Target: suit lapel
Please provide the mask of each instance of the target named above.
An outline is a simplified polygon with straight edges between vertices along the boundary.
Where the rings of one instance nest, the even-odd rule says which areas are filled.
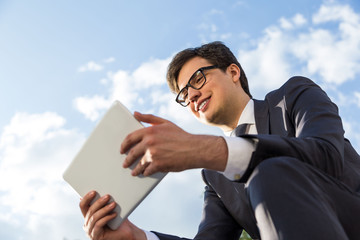
[[[264,101],[253,99],[254,103],[254,111],[256,127],[258,132],[258,134],[268,134],[270,133],[269,126],[269,113],[268,104]]]

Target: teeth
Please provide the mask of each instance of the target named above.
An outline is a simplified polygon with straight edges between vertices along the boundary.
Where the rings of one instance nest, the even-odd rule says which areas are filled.
[[[198,110],[199,111],[203,108],[208,101],[209,100],[206,100],[202,102],[199,107]]]

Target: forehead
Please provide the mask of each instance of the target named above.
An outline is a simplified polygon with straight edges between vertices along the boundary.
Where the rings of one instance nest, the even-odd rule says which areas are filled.
[[[199,57],[195,57],[191,59],[184,64],[179,73],[178,79],[177,84],[178,82],[179,89],[181,89],[186,85],[190,78],[198,69],[203,67],[210,66],[211,64],[209,61],[203,58]]]

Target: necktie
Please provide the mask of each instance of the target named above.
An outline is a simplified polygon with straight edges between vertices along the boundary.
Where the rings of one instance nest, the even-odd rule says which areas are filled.
[[[236,128],[234,132],[237,137],[241,135],[246,134],[250,131],[249,130],[251,124],[250,124],[244,123],[246,124],[241,124],[238,126]]]

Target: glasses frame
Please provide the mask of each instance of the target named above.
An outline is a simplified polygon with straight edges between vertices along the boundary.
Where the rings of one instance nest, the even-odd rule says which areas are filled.
[[[179,100],[179,97],[181,93],[185,90],[188,90],[189,86],[190,87],[196,90],[199,90],[205,85],[206,81],[206,77],[203,71],[206,70],[208,70],[218,68],[218,66],[217,65],[214,65],[210,66],[202,67],[197,70],[193,73],[185,87],[182,88],[177,95],[175,101],[181,105],[181,106],[186,107],[190,104],[190,101],[186,104],[185,100],[184,102],[183,102]],[[190,84],[190,82],[198,73],[199,72],[203,75],[204,79],[204,81],[199,88],[198,86],[197,88]]]

